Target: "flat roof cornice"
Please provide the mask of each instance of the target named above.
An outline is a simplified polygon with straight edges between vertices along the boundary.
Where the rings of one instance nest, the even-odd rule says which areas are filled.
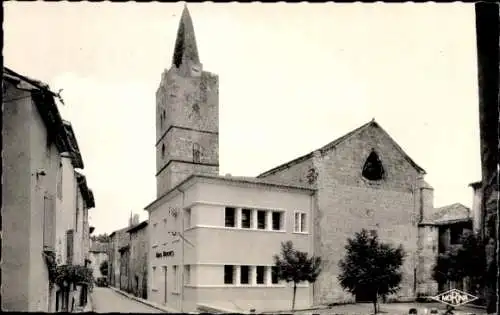
[[[180,183],[175,187],[145,207],[145,211],[150,211],[156,208],[163,201],[171,199],[181,192],[193,185],[201,181],[208,183],[230,183],[241,184],[247,186],[263,186],[305,193],[311,195],[315,193],[316,189],[311,187],[304,186],[283,184],[278,182],[273,182],[265,179],[246,177],[223,176],[203,174],[193,174]]]

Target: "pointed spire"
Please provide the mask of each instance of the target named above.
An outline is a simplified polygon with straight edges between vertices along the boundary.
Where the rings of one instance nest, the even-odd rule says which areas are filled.
[[[175,46],[173,57],[172,64],[178,67],[183,63],[190,61],[196,64],[200,64],[196,42],[193,24],[189,11],[186,4],[185,4],[179,24]]]

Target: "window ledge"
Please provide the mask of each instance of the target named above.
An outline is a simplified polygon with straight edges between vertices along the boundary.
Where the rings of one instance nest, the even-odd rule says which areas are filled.
[[[198,225],[193,227],[189,228],[191,229],[198,228],[203,228],[218,229],[236,231],[243,231],[262,232],[281,233],[286,233],[286,229],[278,230],[258,229],[254,228],[250,228],[232,227],[220,226],[202,225]]]
[[[271,288],[284,288],[288,287],[284,284],[277,284],[271,285],[261,284],[257,285],[237,284],[223,284],[219,285],[185,285],[185,287],[190,288],[229,288],[233,289],[238,288],[252,288],[256,289]],[[305,285],[297,285],[298,288],[303,286]]]
[[[307,232],[303,232],[295,231],[291,233],[296,234],[308,235],[311,233]]]
[[[180,295],[180,292],[174,291],[170,293],[173,295]]]

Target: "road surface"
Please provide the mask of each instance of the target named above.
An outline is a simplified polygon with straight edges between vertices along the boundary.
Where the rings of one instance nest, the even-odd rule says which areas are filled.
[[[131,299],[112,290],[108,288],[102,287],[94,287],[92,294],[92,301],[93,307],[95,312],[100,313],[116,312],[123,313],[166,313],[139,302]]]

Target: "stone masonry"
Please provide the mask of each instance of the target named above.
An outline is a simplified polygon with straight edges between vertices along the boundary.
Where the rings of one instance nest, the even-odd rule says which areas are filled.
[[[157,104],[156,120],[157,130],[156,157],[157,165],[157,198],[162,195],[193,173],[204,173],[218,175],[219,170],[218,145],[218,76],[204,71],[199,59],[195,36],[191,18],[186,7],[181,18],[171,68],[163,73],[161,82],[156,94]]]
[[[129,229],[131,247],[130,254],[130,264],[129,281],[131,285],[131,293],[137,296],[147,300],[147,288],[148,266],[148,253],[149,248],[148,233],[148,221],[145,221]]]
[[[363,228],[377,231],[382,240],[392,242],[396,245],[402,244],[407,254],[403,267],[403,280],[397,299],[414,298],[420,282],[417,278],[418,230],[417,224],[423,214],[432,211],[432,194],[421,194],[421,187],[433,191],[421,178],[426,172],[413,162],[394,141],[375,121],[371,121],[343,137],[312,153],[298,159],[297,164],[293,161],[258,176],[288,183],[308,183],[317,189],[316,197],[317,211],[315,226],[315,253],[323,258],[323,271],[315,286],[315,303],[350,301],[354,298],[342,289],[337,281],[339,260],[345,255],[345,246],[347,238],[352,236]],[[382,181],[371,181],[364,178],[361,174],[363,166],[368,156],[373,150],[379,156],[386,174]]]

